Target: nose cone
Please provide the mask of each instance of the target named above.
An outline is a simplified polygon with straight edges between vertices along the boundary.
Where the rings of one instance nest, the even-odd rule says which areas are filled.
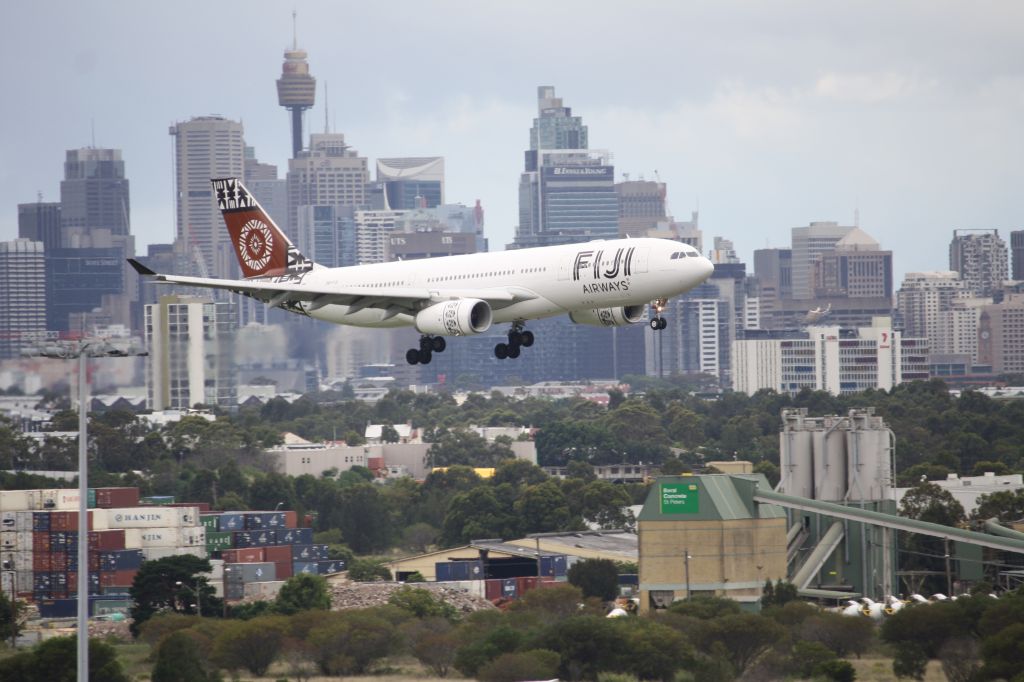
[[[714,265],[709,259],[705,257],[700,257],[701,272],[701,276],[700,281],[703,281],[709,278],[714,271]]]

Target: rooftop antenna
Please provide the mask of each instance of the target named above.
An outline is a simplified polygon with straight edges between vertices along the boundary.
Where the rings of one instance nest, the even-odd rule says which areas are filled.
[[[297,50],[297,12],[293,7],[293,50]]]
[[[95,133],[95,120],[93,117],[91,120],[91,145],[94,150],[96,148]]]
[[[324,85],[325,118],[324,120],[325,124],[324,133],[326,134],[330,133],[329,124],[329,108],[328,89],[328,85],[325,80]]]

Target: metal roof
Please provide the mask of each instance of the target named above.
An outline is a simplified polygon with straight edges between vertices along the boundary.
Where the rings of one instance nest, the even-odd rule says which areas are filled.
[[[742,489],[744,481],[750,486],[769,487],[767,480],[762,474],[706,474],[690,476],[659,477],[651,488],[644,505],[638,517],[639,521],[745,520],[754,519],[785,518],[785,512],[779,507],[772,505],[754,505],[750,492]],[[696,495],[696,500],[690,499],[687,505],[665,503],[664,485],[671,490],[680,485],[684,494]]]
[[[535,556],[539,546],[541,554],[562,554],[584,558],[604,558],[619,561],[638,561],[638,535],[622,530],[607,530],[605,531],[587,531],[537,534],[504,543],[513,545],[526,550],[532,550],[530,555]]]

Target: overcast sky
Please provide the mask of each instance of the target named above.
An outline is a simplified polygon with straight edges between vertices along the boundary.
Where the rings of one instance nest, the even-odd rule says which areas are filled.
[[[298,36],[318,83],[317,104],[307,115],[307,129],[324,130],[323,83],[328,83],[331,127],[370,160],[384,156],[443,155],[446,159],[446,197],[449,202],[483,203],[492,250],[512,240],[517,219],[517,184],[536,106],[536,86],[552,85],[589,127],[590,147],[611,150],[617,173],[666,181],[670,212],[683,219],[698,207],[707,249],[714,235],[732,238],[745,261],[756,247],[789,245],[790,229],[820,219],[852,224],[857,208],[861,227],[894,252],[897,272],[948,268],[948,241],[954,228],[998,228],[1002,236],[1024,227],[1024,46],[1024,2],[601,2],[314,1],[120,2],[34,0],[0,3],[0,55],[3,65],[0,139],[0,240],[16,237],[16,203],[58,199],[65,149],[95,144],[122,149],[131,185],[131,223],[140,245],[172,241],[174,229],[170,123],[213,113],[244,121],[246,142],[283,174],[291,151],[288,113],[277,105],[275,83],[292,36],[291,8],[298,10]]]

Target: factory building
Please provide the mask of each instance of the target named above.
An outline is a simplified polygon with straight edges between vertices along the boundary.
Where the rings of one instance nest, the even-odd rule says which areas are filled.
[[[668,607],[673,601],[699,595],[724,596],[753,606],[761,599],[764,582],[786,578],[787,519],[782,508],[768,504],[754,504],[749,487],[771,488],[763,475],[740,475],[710,474],[696,476],[662,477],[652,486],[638,519],[639,551],[639,596],[641,613]]]

